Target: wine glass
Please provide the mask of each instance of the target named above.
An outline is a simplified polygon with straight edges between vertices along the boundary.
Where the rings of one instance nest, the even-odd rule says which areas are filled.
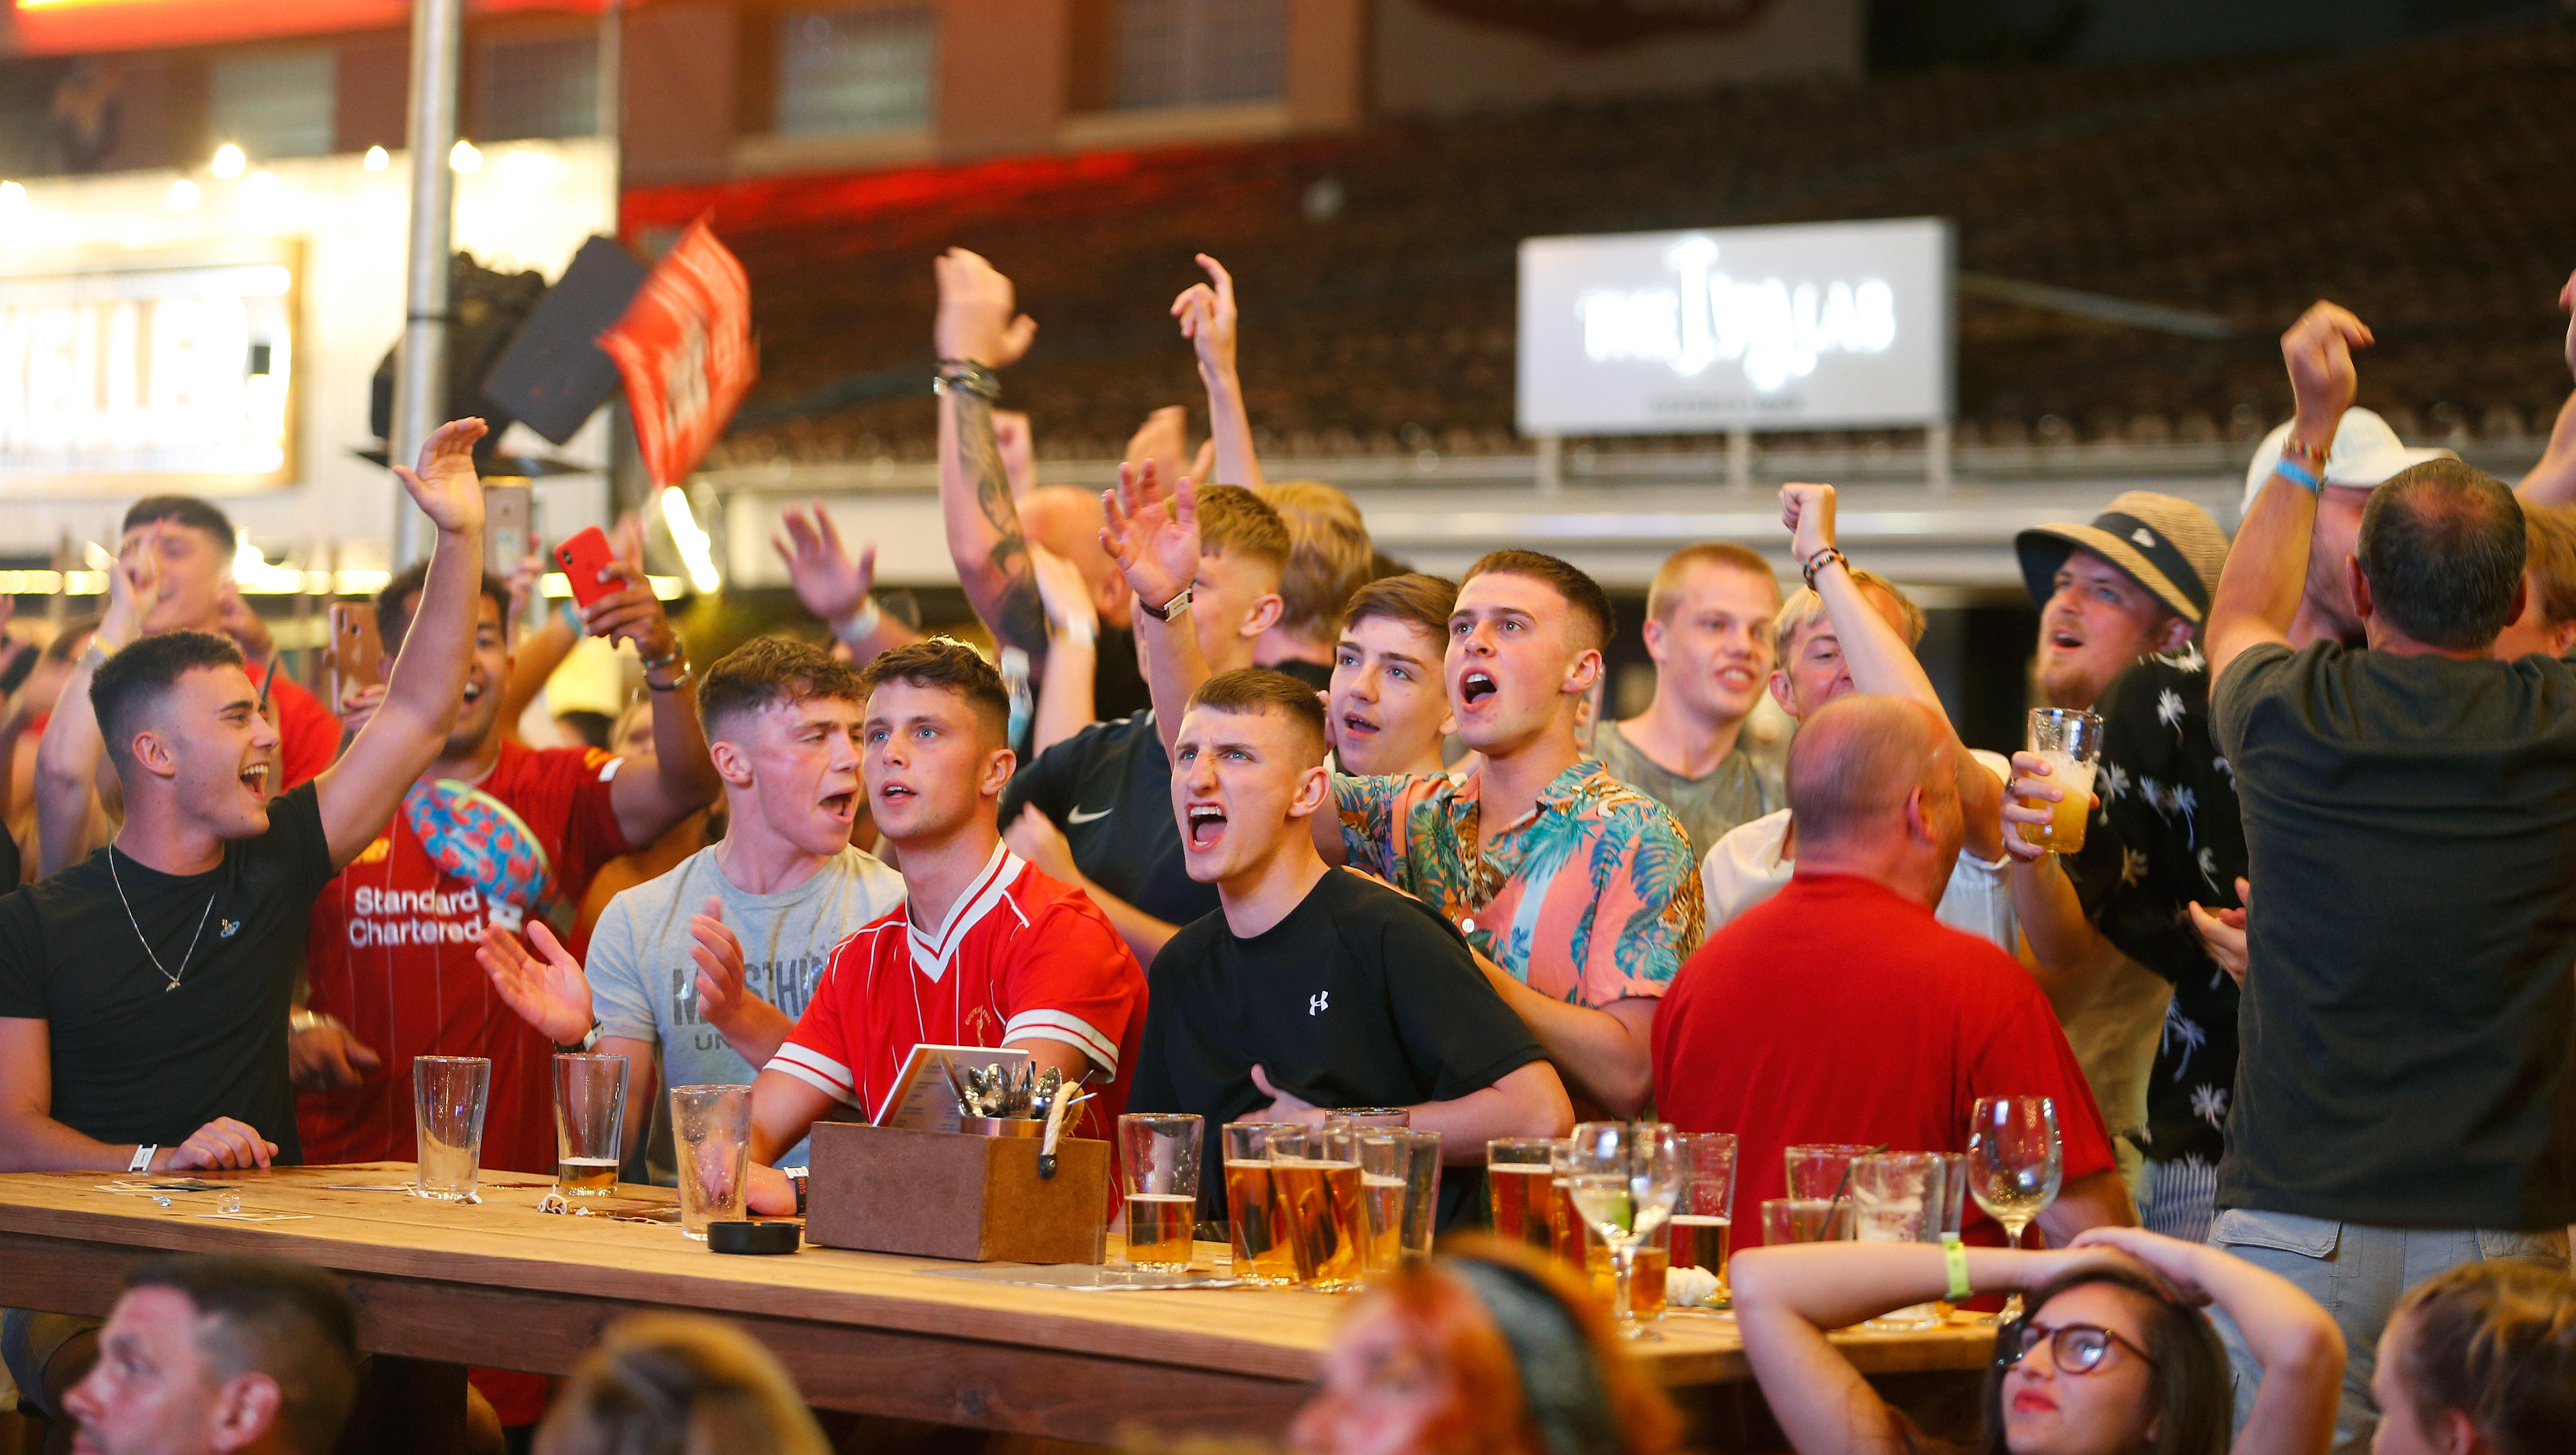
[[[1674,1128],[1662,1123],[1590,1122],[1575,1127],[1569,1194],[1576,1210],[1611,1253],[1615,1272],[1614,1317],[1619,1337],[1627,1339],[1660,1338],[1637,1321],[1630,1295],[1636,1252],[1669,1219],[1685,1178],[1685,1160]]]
[[[2053,1100],[2039,1096],[1980,1097],[1974,1105],[1967,1156],[1969,1187],[1979,1206],[2005,1228],[2012,1247],[2019,1249],[2023,1230],[2051,1204],[2060,1190],[2063,1173],[2063,1153]],[[2016,1293],[2002,1316],[2007,1319],[2018,1316],[2021,1300]]]

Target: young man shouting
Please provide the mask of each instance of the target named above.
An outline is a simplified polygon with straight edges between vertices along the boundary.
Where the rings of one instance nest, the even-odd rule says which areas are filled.
[[[315,904],[306,954],[311,991],[299,1043],[301,1136],[313,1160],[329,1163],[412,1160],[416,1154],[411,1062],[421,1055],[476,1055],[492,1061],[482,1155],[484,1167],[550,1173],[556,1162],[550,1045],[494,991],[476,960],[475,947],[487,929],[514,930],[554,908],[577,906],[598,869],[708,803],[717,792],[683,647],[641,573],[622,561],[610,567],[623,584],[584,613],[593,633],[636,644],[652,704],[654,754],[631,760],[590,748],[533,749],[503,736],[500,711],[512,661],[506,584],[492,575],[481,576],[468,677],[438,757],[407,787],[400,812]],[[393,662],[425,646],[436,625],[419,616],[423,576],[418,568],[397,575],[378,595],[375,616]],[[327,1054],[337,1026],[383,1058],[381,1070],[335,1061]],[[567,1051],[583,1044],[586,1023],[562,1041]]]
[[[1283,674],[1255,668],[1213,676],[1194,695],[1181,724],[1171,795],[1193,878],[1217,885],[1224,909],[1180,930],[1157,958],[1132,1104],[1143,1109],[1200,1113],[1212,1127],[1236,1120],[1315,1121],[1337,1106],[1405,1106],[1416,1129],[1442,1132],[1447,1161],[1476,1167],[1491,1137],[1563,1135],[1573,1123],[1570,1100],[1537,1041],[1486,981],[1460,933],[1423,903],[1323,861],[1312,842],[1310,821],[1332,814],[1322,706],[1311,689]],[[1452,1176],[1442,1198],[1446,1215],[1474,1198],[1476,1178]],[[1221,1207],[1223,1191],[1210,1179],[1211,1207]]]
[[[1009,700],[996,670],[962,643],[936,638],[887,652],[865,669],[864,782],[875,820],[902,864],[908,901],[850,935],[836,950],[801,1018],[754,1082],[752,1207],[771,1214],[796,1211],[796,1193],[772,1167],[837,1105],[870,1119],[882,1114],[914,1044],[997,1046],[1028,1051],[1034,1066],[1098,1078],[1105,1090],[1085,1112],[1086,1135],[1106,1138],[1124,1104],[1146,1005],[1146,978],[1108,918],[1080,892],[1033,869],[1001,844],[995,807],[1015,765],[1007,740]]]
[[[482,549],[483,495],[470,458],[481,420],[448,423],[423,444],[418,471],[396,471],[438,532],[417,618],[421,643],[394,672],[383,707],[319,777],[271,799],[265,789],[280,734],[258,711],[256,686],[236,646],[192,630],[144,637],[107,658],[86,693],[122,789],[128,815],[115,841],[70,868],[0,900],[0,1170],[154,1173],[301,1162],[288,1069],[288,1018],[313,904],[333,874],[375,839],[448,735],[467,676]],[[0,1338],[19,1388],[41,1401],[58,1394],[90,1356],[81,1327],[30,1330],[28,1314],[8,1313]]]
[[[1341,772],[1363,775],[1435,775],[1444,772],[1443,741],[1455,729],[1441,676],[1449,616],[1454,607],[1458,588],[1440,577],[1408,573],[1368,582],[1353,594],[1341,620],[1326,711],[1335,764]]]
[[[597,1032],[597,1051],[628,1058],[627,1166],[652,1128],[643,1171],[655,1182],[670,1183],[674,1168],[667,1120],[649,1114],[663,1085],[746,1084],[775,1056],[808,1002],[833,949],[852,930],[892,911],[904,897],[904,881],[874,856],[849,844],[853,820],[861,811],[860,737],[865,694],[856,670],[808,644],[764,637],[742,645],[709,668],[699,701],[713,764],[724,784],[728,826],[724,839],[610,901],[580,962],[540,925],[529,932],[534,954],[502,931],[487,928],[480,957],[502,996],[548,1040],[571,1045]]]
[[[1452,609],[1442,671],[1461,738],[1484,759],[1469,777],[1335,777],[1338,820],[1310,819],[1325,859],[1365,868],[1439,909],[1481,954],[1488,979],[1531,1029],[1577,1098],[1619,1115],[1632,1115],[1650,1095],[1648,1038],[1658,997],[1702,932],[1701,890],[1681,828],[1664,806],[1612,778],[1582,752],[1575,733],[1577,713],[1599,676],[1613,611],[1597,583],[1565,562],[1532,551],[1493,551],[1470,567]],[[1123,473],[1106,540],[1144,602],[1182,594],[1198,558],[1196,495],[1185,478],[1168,498],[1150,477]],[[1207,674],[1193,636],[1148,616],[1138,621],[1149,686],[1174,715]]]

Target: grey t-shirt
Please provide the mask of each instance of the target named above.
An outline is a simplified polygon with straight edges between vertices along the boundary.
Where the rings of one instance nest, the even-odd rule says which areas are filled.
[[[718,865],[719,844],[695,853],[665,874],[613,897],[594,928],[585,968],[603,1035],[645,1041],[658,1048],[661,1086],[749,1084],[757,1072],[699,1013],[690,923],[711,896],[722,901],[722,920],[742,943],[746,988],[793,1018],[801,1015],[836,945],[847,935],[884,915],[905,897],[900,875],[867,852],[848,848],[802,883],[778,894],[750,894],[734,886]],[[673,1182],[666,1097],[656,1094],[653,1108],[629,1107],[628,1116],[649,1116],[645,1174],[661,1185]],[[780,1165],[799,1165],[807,1155],[803,1143],[780,1158]]]
[[[1593,750],[1613,778],[1628,784],[1665,805],[1681,823],[1695,858],[1704,858],[1725,835],[1737,827],[1786,807],[1783,783],[1786,742],[1766,735],[1750,720],[1744,724],[1735,747],[1710,773],[1694,779],[1672,772],[1635,747],[1617,722],[1605,722],[1593,738]]]

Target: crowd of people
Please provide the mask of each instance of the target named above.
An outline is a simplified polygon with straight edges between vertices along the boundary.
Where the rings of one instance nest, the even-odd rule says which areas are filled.
[[[1082,1130],[1103,1139],[1122,1110],[1308,1122],[1339,1106],[1401,1107],[1444,1142],[1443,1228],[1476,1223],[1486,1143],[1632,1117],[1741,1138],[1743,1203],[1778,1195],[1793,1142],[1964,1151],[1978,1097],[2049,1096],[2059,1111],[2065,1180],[2028,1252],[1971,1212],[1963,1262],[1934,1247],[1747,1247],[1733,1289],[1750,1360],[1798,1449],[1855,1452],[1913,1438],[1820,1332],[1925,1299],[2019,1291],[1984,1407],[1990,1449],[2539,1451],[2576,1439],[2576,1292],[2576,674],[2576,397],[2541,462],[2514,490],[2353,407],[2367,325],[2321,302],[2282,337],[2297,412],[2253,460],[2236,540],[2190,502],[2138,491],[2016,542],[2039,620],[2034,700],[2100,714],[2105,734],[2084,848],[2061,856],[2033,836],[2068,794],[2040,755],[1971,751],[1917,659],[1923,611],[1839,546],[1832,486],[1791,483],[1779,497],[1795,592],[1744,542],[1688,544],[1654,578],[1642,628],[1657,684],[1637,717],[1601,715],[1611,597],[1556,556],[1498,548],[1449,582],[1383,559],[1347,496],[1262,476],[1238,379],[1234,281],[1214,259],[1171,306],[1205,381],[1212,438],[1193,456],[1176,412],[1149,419],[1105,496],[1037,483],[1026,421],[996,406],[1036,327],[986,260],[956,249],[936,260],[940,486],[948,549],[992,650],[909,628],[872,597],[874,547],[852,551],[822,508],[788,512],[777,548],[831,644],[789,630],[696,665],[628,549],[590,606],[528,626],[532,570],[488,572],[472,419],[442,428],[401,476],[437,539],[374,603],[391,676],[326,704],[281,676],[221,578],[232,527],[205,501],[163,496],[130,510],[104,615],[52,644],[1,728],[28,817],[26,885],[0,899],[0,1169],[151,1173],[413,1158],[410,1063],[427,1054],[491,1060],[486,1166],[551,1172],[550,1054],[595,1048],[628,1061],[627,1179],[672,1180],[664,1085],[750,1085],[756,1212],[802,1212],[806,1135],[818,1119],[883,1114],[915,1044],[1001,1046],[1098,1088]],[[1466,1241],[1361,1302],[1292,1441],[1302,1450],[1664,1451],[1673,1417],[1555,1274]],[[322,1449],[352,1397],[350,1321],[327,1279],[244,1262],[147,1268],[107,1323],[9,1310],[0,1347],[24,1400],[112,1449],[181,1449],[112,1433],[171,1400],[138,1387],[192,1365],[129,1350],[195,1335],[205,1425],[260,1437],[184,1448]],[[475,1370],[477,1429],[539,1426],[538,1449],[806,1448],[791,1388],[748,1346],[685,1325],[623,1330],[570,1385]],[[608,748],[529,746],[518,715],[574,635],[631,645],[645,694]],[[639,1420],[717,1442],[638,1445],[608,1428]]]

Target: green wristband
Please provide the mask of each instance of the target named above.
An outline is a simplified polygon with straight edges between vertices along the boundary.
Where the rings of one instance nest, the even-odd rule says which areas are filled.
[[[1966,1249],[1962,1241],[1954,1235],[1944,1237],[1943,1245],[1948,1277],[1947,1303],[1962,1304],[1975,1295],[1970,1280]]]

